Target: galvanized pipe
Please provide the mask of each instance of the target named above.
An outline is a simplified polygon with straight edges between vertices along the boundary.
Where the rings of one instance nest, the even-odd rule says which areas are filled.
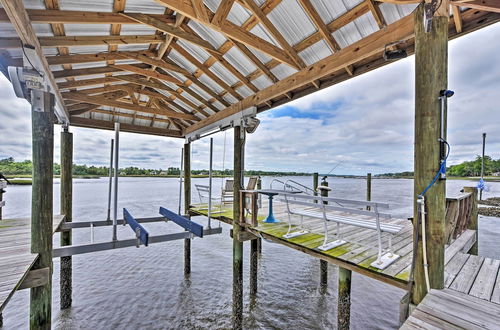
[[[114,167],[114,199],[113,204],[114,202],[113,209],[113,238],[112,236],[113,241],[117,241],[117,231],[118,209],[118,185],[119,163],[119,137],[120,123],[115,123],[115,144]]]
[[[109,174],[109,179],[108,198],[107,218],[107,222],[111,220],[110,216],[111,214],[111,205],[112,189],[113,163],[113,155],[114,143],[114,139],[111,139],[110,157]]]
[[[210,138],[210,147],[209,168],[209,190],[208,195],[209,193],[208,200],[208,228],[211,228],[211,221],[212,201],[212,179],[213,159],[213,138]]]

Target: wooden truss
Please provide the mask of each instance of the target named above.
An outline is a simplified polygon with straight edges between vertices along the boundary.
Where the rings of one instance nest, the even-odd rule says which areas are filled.
[[[6,66],[23,66],[23,61],[18,50],[24,45],[33,46],[43,66],[45,75],[66,118],[59,118],[73,125],[111,130],[114,121],[121,121],[125,130],[140,133],[179,137],[255,105],[260,112],[369,71],[388,63],[381,58],[386,45],[399,41],[398,48],[413,52],[413,20],[411,14],[389,25],[380,5],[419,4],[421,0],[364,0],[332,21],[324,21],[320,11],[311,0],[296,0],[316,31],[304,36],[298,42],[292,43],[272,16],[272,11],[287,4],[281,0],[267,0],[260,6],[253,0],[222,0],[216,9],[210,10],[202,0],[151,0],[152,4],[162,4],[165,8],[162,15],[127,11],[127,4],[133,4],[135,0],[114,0],[113,11],[108,12],[60,10],[65,0],[44,0],[46,9],[26,9],[22,0],[0,0],[3,6],[0,10],[0,22],[11,22],[18,37],[0,37],[0,69],[6,74]],[[452,16],[448,35],[453,38],[500,21],[500,6],[497,0],[449,0]],[[379,30],[343,48],[335,33],[365,15],[371,15]],[[65,24],[110,24],[109,35],[66,35]],[[301,53],[322,40],[330,55],[313,63],[307,63]],[[121,34],[123,25],[141,25],[153,29],[152,33],[137,35]],[[53,36],[42,35],[35,30],[34,23],[50,23]],[[277,72],[282,65],[291,73],[281,79]],[[94,48],[105,46],[107,51],[88,52],[86,47]],[[245,19],[233,17],[243,10],[251,15]],[[234,62],[236,52],[245,63]],[[57,55],[47,55],[49,49],[57,49]],[[210,35],[217,35],[219,42],[210,39]],[[202,30],[213,31],[208,36]],[[255,29],[261,29],[265,33],[256,33]]]

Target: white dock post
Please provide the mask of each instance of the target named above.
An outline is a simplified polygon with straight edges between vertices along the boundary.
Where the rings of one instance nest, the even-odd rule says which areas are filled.
[[[118,185],[119,163],[119,137],[120,123],[115,123],[115,144],[114,167],[114,189],[113,212],[113,238],[112,236],[113,241],[117,241],[117,225],[118,209],[117,211],[118,203]]]

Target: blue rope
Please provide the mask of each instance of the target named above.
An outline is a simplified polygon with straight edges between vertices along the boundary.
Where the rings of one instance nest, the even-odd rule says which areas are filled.
[[[431,182],[423,191],[419,196],[424,196],[429,189],[434,185],[440,176],[441,174],[445,174],[446,172],[446,164],[448,157],[450,153],[450,146],[447,141],[443,141],[445,140],[442,141],[447,145],[447,152],[446,156],[434,178]]]

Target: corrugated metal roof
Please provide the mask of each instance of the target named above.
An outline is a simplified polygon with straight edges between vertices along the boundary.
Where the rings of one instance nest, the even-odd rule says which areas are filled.
[[[250,13],[247,9],[242,6],[237,2],[235,2],[232,7],[227,17],[228,20],[233,23],[239,26],[240,26],[245,22],[251,17]]]
[[[211,71],[219,77],[223,81],[228,85],[232,85],[238,82],[239,80],[221,64],[219,62],[215,62],[209,69]]]
[[[244,54],[235,47],[233,47],[222,56],[234,67],[241,73],[246,76],[255,71],[257,68],[254,63],[249,60]]]
[[[195,21],[192,20],[188,22],[188,26],[192,28],[201,38],[207,41],[213,46],[217,49],[221,47],[227,40],[223,35],[218,32],[211,29],[210,29],[204,25],[200,24]]]
[[[332,52],[327,44],[324,40],[320,40],[306,49],[299,53],[299,56],[303,59],[306,64],[306,65],[310,65],[332,54]]]
[[[283,1],[267,15],[268,18],[284,38],[293,46],[310,35],[317,31],[315,26],[299,3],[295,0],[286,0],[288,1]],[[289,18],[293,17],[293,19]]]

